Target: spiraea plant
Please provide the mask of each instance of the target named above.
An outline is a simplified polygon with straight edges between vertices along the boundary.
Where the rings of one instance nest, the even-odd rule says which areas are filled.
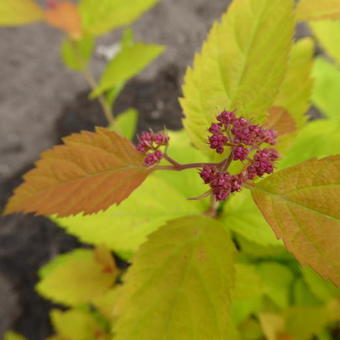
[[[313,65],[314,44],[311,38],[294,40],[294,31],[298,20],[340,19],[337,1],[305,0],[297,4],[292,0],[234,0],[221,20],[214,24],[203,47],[186,74],[180,101],[184,112],[183,131],[147,132],[140,134],[137,146],[117,133],[103,128],[66,137],[63,144],[43,153],[35,168],[24,176],[24,183],[16,189],[4,213],[23,212],[49,216],[68,232],[95,246],[93,250],[83,249],[60,255],[41,269],[37,292],[71,309],[51,311],[51,319],[57,334],[50,339],[187,340],[228,339],[332,339],[340,320],[340,263],[339,245],[340,209],[340,124],[334,117],[308,123],[306,114],[311,96],[319,108],[329,107],[330,94],[320,85],[327,75]],[[118,270],[110,252],[132,263],[127,270]],[[318,70],[314,89],[311,73]]]
[[[76,3],[63,0],[44,0],[45,6],[40,6],[36,0],[2,0],[0,6],[0,26],[14,26],[25,25],[37,22],[43,22],[61,31],[66,35],[61,47],[61,58],[65,65],[72,70],[81,73],[91,89],[90,99],[98,99],[101,106],[109,127],[130,138],[134,135],[138,112],[132,108],[120,113],[117,119],[114,119],[113,105],[128,80],[138,74],[164,51],[164,46],[135,41],[133,32],[131,28],[125,28],[116,47],[116,52],[104,67],[98,81],[92,72],[90,63],[93,56],[97,39],[106,34],[120,28],[129,26],[146,11],[156,4],[159,0],[135,0],[131,1],[111,0],[100,0],[99,4],[97,0],[80,0]]]

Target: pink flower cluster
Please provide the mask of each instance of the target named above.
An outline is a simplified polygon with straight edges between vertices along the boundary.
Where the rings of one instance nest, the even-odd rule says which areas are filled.
[[[223,153],[226,146],[235,147],[243,147],[241,154],[238,151],[236,157],[241,156],[246,152],[244,149],[245,147],[259,145],[263,143],[267,143],[273,145],[276,143],[276,138],[277,136],[275,131],[270,129],[265,129],[257,125],[253,125],[246,119],[242,117],[237,118],[233,112],[224,111],[217,116],[218,123],[213,123],[209,129],[209,132],[213,135],[209,137],[209,144],[211,148],[216,150],[217,153]]]
[[[205,166],[200,173],[201,178],[204,180],[205,184],[209,184],[216,199],[216,200],[221,201],[226,199],[232,193],[240,190],[244,181],[243,174],[236,175],[232,175],[226,171],[219,171],[216,166]]]
[[[241,161],[245,163],[243,170],[238,175],[232,175],[227,171],[224,161],[219,165],[207,165],[200,171],[200,175],[204,182],[210,185],[211,191],[218,201],[224,200],[229,197],[232,193],[240,190],[245,182],[273,172],[274,168],[274,162],[280,157],[276,150],[269,148],[260,149],[262,144],[276,144],[276,131],[260,127],[252,124],[244,118],[236,118],[235,113],[225,111],[217,116],[218,123],[214,123],[210,126],[209,131],[213,135],[209,137],[209,143],[211,148],[216,150],[217,153],[223,153],[226,146],[230,146],[231,150],[229,165],[231,161]]]
[[[169,141],[169,137],[165,133],[161,132],[155,133],[149,132],[145,132],[140,136],[138,138],[138,143],[136,149],[140,152],[146,154],[144,161],[145,166],[151,166],[159,162],[165,155],[158,149],[162,146],[166,146]]]

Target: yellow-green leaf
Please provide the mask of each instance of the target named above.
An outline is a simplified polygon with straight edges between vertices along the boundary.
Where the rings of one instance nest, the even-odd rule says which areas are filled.
[[[319,21],[317,22],[313,22],[309,23],[313,33],[318,40],[321,45],[330,56],[336,60],[339,65],[340,63],[340,21]]]
[[[264,246],[278,246],[282,245],[282,241],[278,240],[252,199],[250,191],[244,190],[232,196],[224,206],[224,210],[221,216],[221,221],[227,229],[231,230],[236,233],[251,241]]]
[[[221,23],[215,23],[209,34],[200,54],[196,55],[193,66],[187,70],[183,87],[184,98],[180,99],[185,116],[183,123],[194,144],[201,149],[208,152],[207,139],[207,129],[218,113],[223,109],[236,110],[238,114],[251,119],[258,123],[262,123],[266,116],[266,111],[271,107],[283,79],[290,50],[294,24],[293,10],[293,0],[234,0],[227,13],[222,19]]]
[[[139,43],[135,43],[122,49],[107,65],[103,73],[96,89],[92,92],[91,96],[95,97],[99,95],[103,92],[117,85],[125,82],[132,77],[140,72],[150,63],[160,55],[164,51],[164,47],[159,45]]]
[[[25,340],[27,339],[23,336],[15,332],[11,331],[7,331],[4,335],[4,339],[2,340]]]
[[[116,118],[114,122],[114,127],[111,129],[114,129],[125,137],[130,140],[134,137],[136,130],[138,118],[138,111],[132,108],[130,108],[119,114],[117,118]]]
[[[300,130],[297,136],[288,152],[284,153],[282,158],[277,165],[280,169],[297,164],[315,157],[319,158],[333,155],[340,154],[340,122],[332,119],[321,119],[310,122]]]
[[[264,216],[275,232],[278,238],[283,239],[288,250],[302,263],[310,266],[324,277],[329,279],[339,286],[340,282],[340,255],[339,250],[340,236],[339,232],[340,222],[339,198],[340,194],[340,156],[332,156],[319,160],[313,159],[300,164],[277,172],[256,184],[253,189],[253,197]]]
[[[135,340],[138,333],[138,340],[146,340],[173,339],[179,340],[234,339],[228,328],[230,301],[230,293],[234,280],[233,257],[233,246],[222,225],[212,219],[201,216],[173,220],[150,236],[148,241],[143,244],[135,256],[132,264],[125,278],[125,283],[119,295],[115,312],[118,317],[114,330],[116,340]]]
[[[105,333],[101,326],[92,316],[91,314],[87,312],[82,310],[74,309],[64,311],[53,309],[50,314],[52,324],[54,328],[60,339],[81,340],[90,340],[105,339],[99,337],[104,335]]]
[[[284,107],[294,119],[298,128],[300,128],[305,122],[307,117],[305,114],[308,108],[313,85],[311,74],[313,64],[314,44],[311,38],[306,38],[300,40],[293,45],[289,58],[287,69],[285,76],[279,91],[275,99],[274,104],[276,106]]]
[[[27,24],[43,20],[44,15],[43,10],[39,6],[34,0],[0,0],[0,26],[13,26]]]
[[[41,160],[36,163],[36,167],[24,176],[25,182],[17,188],[6,206],[5,213],[21,212],[41,214],[57,214],[62,217],[82,212],[89,214],[106,209],[113,204],[118,204],[129,196],[132,191],[141,184],[153,170],[144,166],[144,155],[138,152],[130,141],[116,133],[103,128],[97,128],[96,133],[84,131],[79,134],[74,134],[64,139],[64,145],[58,146],[41,154]]]
[[[320,58],[316,58],[313,70],[313,77],[315,80],[315,84],[313,92],[312,100],[315,105],[327,116],[334,119],[340,121],[340,107],[339,103],[340,83],[340,67],[328,61],[324,58],[318,57]]]
[[[264,283],[264,293],[274,301],[280,308],[284,308],[288,307],[289,303],[290,294],[290,290],[293,279],[293,275],[289,269],[285,266],[275,262],[263,262],[258,265],[256,270],[260,277]]]
[[[156,4],[160,0],[128,0],[130,1],[122,0],[80,0],[80,10],[85,31],[94,35],[100,35],[108,32],[109,31],[125,25],[129,25],[146,11]]]
[[[305,21],[315,20],[330,19],[336,20],[340,19],[340,0],[301,0],[297,6],[297,19]]]
[[[115,282],[118,271],[115,266],[109,270],[106,265],[97,260],[93,251],[88,250],[86,255],[83,253],[81,258],[78,253],[74,256],[69,256],[61,262],[56,257],[57,264],[55,267],[48,263],[49,270],[41,280],[36,287],[37,291],[42,295],[54,301],[67,305],[76,305],[89,302],[93,299],[103,294],[111,288]]]
[[[83,37],[77,40],[73,39],[66,39],[63,43],[61,47],[61,55],[62,59],[66,66],[73,70],[80,71],[84,70],[87,66],[91,58],[94,47],[94,39],[91,37]]]

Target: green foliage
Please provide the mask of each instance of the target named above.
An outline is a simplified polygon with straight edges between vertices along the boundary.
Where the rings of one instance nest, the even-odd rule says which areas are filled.
[[[152,61],[160,55],[164,51],[164,46],[139,43],[134,44],[123,48],[107,65],[102,75],[97,88],[93,91],[92,96],[95,97],[107,90],[113,87],[125,82],[134,76],[147,66]]]
[[[225,225],[226,228],[231,230],[249,240],[264,246],[278,246],[282,244],[282,242],[278,240],[251,197],[251,194],[247,189],[230,198],[229,202],[224,206],[224,210],[221,216],[221,220]]]
[[[146,11],[156,4],[159,0],[131,0],[128,2],[124,0],[100,0],[100,3],[96,0],[80,0],[80,12],[82,17],[84,30],[88,33],[95,35],[101,35],[119,27],[129,25]]]
[[[293,31],[294,19],[292,13],[293,2],[289,0],[283,2],[279,0],[239,0],[232,3],[226,15],[223,16],[221,23],[214,24],[204,45],[201,54],[196,55],[193,67],[188,69],[186,74],[183,88],[184,98],[180,99],[185,116],[183,123],[193,143],[199,148],[211,154],[205,140],[206,131],[218,113],[225,109],[230,111],[237,110],[238,114],[247,118],[251,118],[256,122],[263,122],[283,79],[290,50]]]
[[[134,109],[131,108],[119,114],[119,116],[115,119],[114,126],[111,128],[114,129],[118,132],[125,137],[130,140],[134,137],[136,130],[137,123],[138,117],[138,112]]]
[[[2,0],[0,3],[0,26],[12,26],[28,24],[34,22],[39,21],[43,19],[43,11],[34,0]]]
[[[63,43],[61,47],[61,53],[62,59],[66,66],[73,70],[78,71],[82,71],[87,68],[88,63],[91,58],[93,52],[94,46],[94,39],[91,37],[84,37],[79,40],[70,39],[66,39]]]
[[[150,340],[164,338],[170,339],[197,340],[210,338],[215,339],[225,339],[228,334],[228,325],[230,297],[230,291],[233,285],[233,247],[227,233],[223,230],[223,226],[211,219],[201,216],[173,220],[150,236],[148,242],[141,246],[134,258],[133,263],[125,278],[125,284],[122,289],[116,307],[116,312],[119,316],[114,330],[116,340],[135,339],[137,333],[139,340],[146,339]]]
[[[340,87],[340,70],[338,66],[331,63],[324,58],[318,57],[315,61],[313,72],[313,76],[315,80],[315,84],[313,93],[312,98],[313,103],[318,107],[318,109],[328,117],[336,120],[340,121],[339,95]]]
[[[26,338],[15,332],[11,331],[7,331],[4,335],[4,339],[2,340],[26,340]]]
[[[37,291],[42,295],[56,302],[71,306],[89,302],[96,297],[101,295],[113,286],[117,275],[117,269],[110,271],[105,270],[105,266],[96,260],[93,251],[89,250],[78,250],[66,255],[61,255],[40,270],[41,280],[36,287]]]

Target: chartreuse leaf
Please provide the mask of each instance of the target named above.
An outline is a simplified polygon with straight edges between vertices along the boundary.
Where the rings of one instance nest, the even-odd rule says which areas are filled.
[[[133,263],[125,278],[125,283],[120,292],[115,310],[115,314],[118,318],[114,327],[115,339],[119,340],[136,339],[136,333],[140,340],[176,339],[180,340],[233,339],[228,329],[228,325],[230,302],[230,294],[234,280],[233,257],[233,247],[232,242],[220,223],[203,215],[181,218],[170,222],[151,235],[148,241],[144,243],[134,257]]]
[[[304,340],[309,340],[314,335],[321,331],[326,325],[330,323],[330,316],[325,307],[293,307],[286,311],[285,316],[285,326],[286,330],[289,334],[293,335],[295,339]]]
[[[183,123],[191,139],[195,145],[206,152],[210,152],[206,141],[207,129],[218,113],[223,110],[236,110],[239,115],[249,118],[258,123],[263,123],[267,111],[273,103],[275,96],[279,89],[284,76],[290,50],[294,24],[293,11],[293,1],[269,0],[235,0],[230,6],[227,13],[222,19],[221,23],[215,23],[209,34],[200,54],[196,55],[193,66],[187,70],[183,87],[183,96],[181,103],[185,116]]]
[[[50,314],[52,324],[58,336],[60,336],[60,340],[62,339],[83,340],[91,340],[104,339],[105,332],[101,326],[92,315],[88,312],[83,310],[77,309],[73,309],[64,311],[53,309]]]
[[[303,267],[302,270],[305,280],[309,286],[311,290],[320,300],[324,301],[328,301],[333,298],[340,298],[340,288],[336,288],[331,282],[325,280],[311,269],[308,267]]]
[[[87,253],[83,252],[81,257],[79,252],[68,254],[66,259],[64,254],[62,260],[56,259],[56,263],[47,265],[47,269],[42,269],[43,277],[36,287],[37,291],[42,295],[54,301],[67,305],[76,305],[89,302],[93,299],[109,290],[115,282],[118,271],[114,264],[110,268],[104,263],[96,258],[94,251],[88,250]]]
[[[263,282],[257,273],[254,266],[249,265],[245,264],[236,264],[235,267],[236,271],[235,282],[235,286],[232,292],[232,303],[231,312],[234,322],[238,324],[248,318],[250,314],[257,312],[261,307],[261,299],[264,292]]]
[[[313,64],[314,44],[311,38],[306,38],[300,40],[293,45],[289,58],[288,64],[284,79],[273,105],[285,108],[294,119],[296,123],[296,127],[299,128],[304,124],[307,118],[305,114],[308,108],[313,85],[311,74]],[[299,87],[295,85],[299,83]]]
[[[335,20],[340,19],[340,2],[337,0],[301,0],[297,6],[297,16],[298,20],[302,20],[307,21],[314,20],[331,19]]]
[[[85,31],[94,35],[100,35],[122,26],[130,24],[146,11],[156,4],[160,0],[131,0],[127,2],[126,0],[100,0],[100,2],[97,0],[80,0],[80,10]]]
[[[339,95],[340,91],[340,68],[323,58],[319,57],[315,59],[313,71],[314,84],[315,83],[312,97],[312,101],[323,113],[329,117],[336,119],[340,121]]]
[[[42,20],[44,16],[43,10],[39,6],[34,0],[2,0],[0,3],[0,26],[11,26],[27,24]]]
[[[267,221],[272,227],[278,238],[283,239],[288,250],[293,253],[300,263],[309,265],[325,278],[332,280],[335,284],[340,285],[340,259],[339,248],[340,236],[339,232],[340,222],[340,215],[338,199],[340,195],[340,156],[332,156],[319,160],[313,159],[300,164],[277,172],[256,184],[253,188],[252,194],[254,199]]]
[[[97,128],[96,133],[84,131],[79,134],[74,134],[64,139],[64,145],[58,146],[41,154],[41,160],[36,163],[36,167],[24,176],[25,182],[16,189],[14,194],[10,199],[5,209],[5,213],[21,212],[34,212],[38,214],[57,214],[62,217],[81,212],[89,214],[103,210],[115,203],[119,203],[128,197],[132,191],[142,183],[153,170],[144,166],[144,156],[137,151],[130,141],[116,133],[103,128]]]
[[[96,89],[91,93],[92,97],[95,97],[99,95],[103,92],[113,87],[125,82],[140,72],[164,51],[164,46],[140,43],[136,43],[122,49],[107,65],[103,73]]]
[[[61,47],[61,53],[62,59],[66,66],[73,70],[80,71],[84,70],[87,66],[91,58],[94,46],[94,38],[87,36],[85,36],[78,40],[72,39],[66,39],[63,43]]]
[[[315,22],[310,22],[309,24],[315,36],[319,42],[328,54],[337,61],[338,64],[340,64],[340,21],[319,21]]]
[[[287,338],[280,338],[284,331],[285,321],[283,317],[283,316],[277,314],[265,312],[266,313],[260,313],[258,317],[264,333],[266,337],[266,339],[271,340],[291,340],[293,339]]]
[[[114,288],[109,290],[103,294],[97,297],[92,300],[92,303],[97,309],[101,314],[103,316],[109,321],[113,321],[114,318],[113,311],[114,306],[117,300],[118,295],[120,291],[120,289],[116,287]]]
[[[146,239],[146,236],[168,221],[179,217],[198,214],[208,209],[209,202],[205,200],[188,201],[187,198],[199,196],[207,189],[198,175],[195,169],[180,172],[172,171],[158,171],[147,178],[144,184],[134,192],[128,199],[118,206],[112,206],[107,211],[85,216],[81,214],[55,220],[70,233],[75,235],[83,241],[93,244],[105,243],[110,248],[126,258],[130,257]],[[180,162],[200,162],[206,160],[199,151],[191,147],[187,135],[183,132],[169,133],[171,142],[168,151],[170,155]]]
[[[289,269],[285,266],[275,262],[265,262],[257,265],[256,271],[259,275],[264,284],[264,293],[269,297],[281,308],[285,308],[289,306],[289,301],[290,291],[293,279],[293,275]]]
[[[320,299],[317,298],[310,289],[309,287],[303,278],[299,278],[294,282],[293,293],[294,301],[294,305],[301,306],[309,307],[312,306],[319,306],[322,304]]]
[[[280,169],[295,165],[312,158],[318,158],[338,154],[340,153],[340,124],[338,121],[331,119],[325,119],[323,120],[317,120],[309,123],[301,129],[288,152],[281,154],[283,156],[278,165]]]
[[[247,190],[244,190],[232,196],[224,206],[224,210],[221,216],[221,221],[225,226],[227,228],[251,241],[264,246],[278,246],[282,245],[282,241],[278,240],[251,197],[251,193]]]
[[[134,137],[136,130],[137,123],[138,117],[138,113],[136,109],[130,108],[119,114],[117,118],[115,120],[113,129],[114,129],[125,137],[130,140]]]
[[[11,331],[7,331],[4,335],[4,339],[2,340],[28,340],[25,337],[15,332]]]

